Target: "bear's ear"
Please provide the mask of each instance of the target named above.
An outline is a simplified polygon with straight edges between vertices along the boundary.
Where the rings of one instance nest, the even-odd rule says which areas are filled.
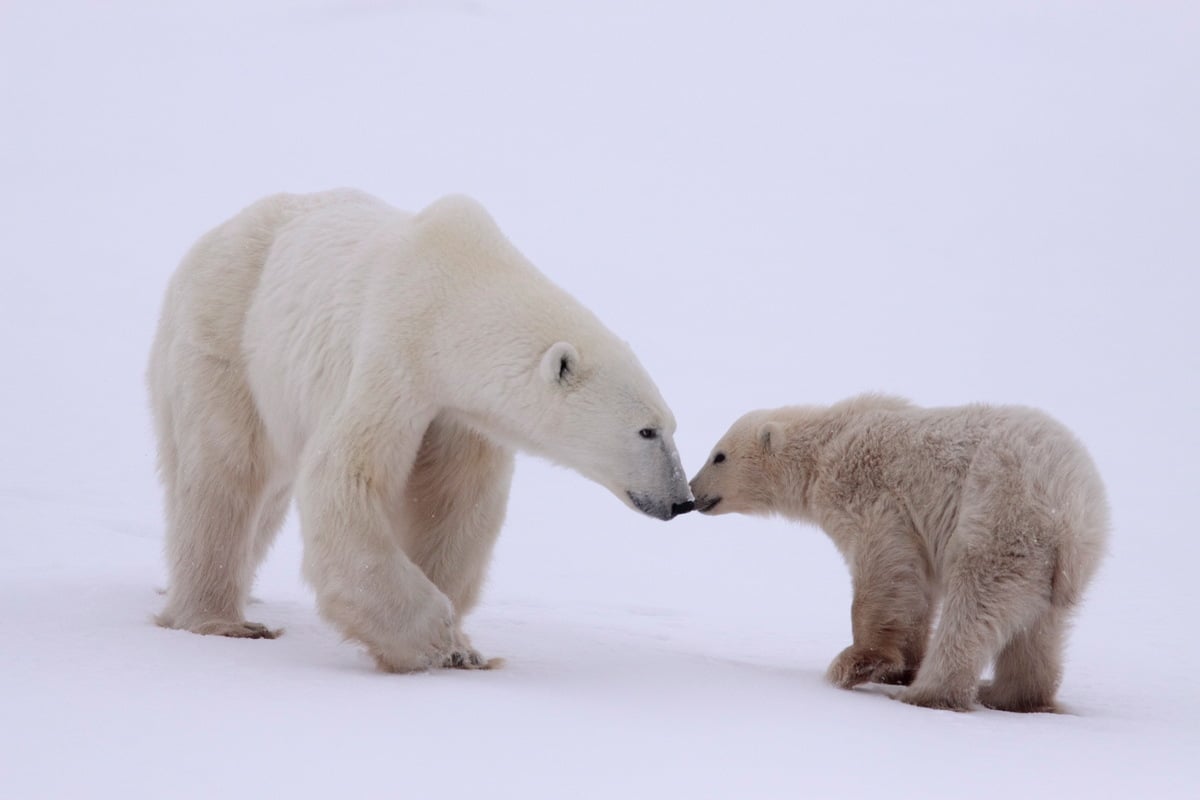
[[[578,371],[579,355],[574,346],[567,342],[560,341],[550,346],[543,356],[540,365],[540,372],[544,380],[550,383],[564,384],[569,382]]]
[[[767,452],[777,452],[784,446],[786,439],[785,431],[783,427],[780,423],[772,421],[763,424],[760,428],[758,434],[759,441]]]

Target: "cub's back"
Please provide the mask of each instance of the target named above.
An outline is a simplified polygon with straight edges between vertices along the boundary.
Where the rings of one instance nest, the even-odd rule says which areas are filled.
[[[824,448],[820,469],[825,485],[823,495],[832,502],[848,508],[887,505],[898,507],[936,551],[955,531],[964,502],[980,502],[985,496],[1001,505],[1053,510],[1059,516],[1056,525],[1067,524],[1085,541],[1103,542],[1108,523],[1103,486],[1087,452],[1067,428],[1043,412],[1028,407],[975,405],[935,408],[864,408],[849,416],[838,435]]]
[[[955,409],[927,409],[910,406],[891,408],[864,408],[846,416],[838,432],[822,450],[821,473],[842,487],[847,494],[856,494],[865,500],[877,495],[906,498],[911,504],[926,505],[949,489],[957,491],[969,468],[977,447],[987,434],[989,419],[984,407],[968,406]]]

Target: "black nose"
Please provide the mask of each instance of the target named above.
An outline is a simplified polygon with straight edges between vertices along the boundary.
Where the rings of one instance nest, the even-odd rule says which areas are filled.
[[[671,518],[692,511],[695,507],[695,502],[690,500],[683,503],[674,503],[671,507]]]

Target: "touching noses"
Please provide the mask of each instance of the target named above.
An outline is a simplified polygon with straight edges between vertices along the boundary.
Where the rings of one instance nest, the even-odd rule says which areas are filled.
[[[671,507],[671,518],[691,511],[695,508],[695,504],[693,500],[689,500],[682,503],[673,503]]]

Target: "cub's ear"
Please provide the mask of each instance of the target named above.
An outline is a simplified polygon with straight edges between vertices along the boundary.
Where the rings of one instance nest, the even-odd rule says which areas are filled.
[[[783,427],[780,423],[772,421],[763,424],[760,428],[758,434],[759,441],[767,452],[777,452],[784,446],[786,439],[785,431]]]
[[[579,355],[574,346],[567,342],[560,341],[550,346],[542,357],[539,370],[544,380],[550,383],[564,384],[569,382],[573,375],[577,374],[579,365]]]

